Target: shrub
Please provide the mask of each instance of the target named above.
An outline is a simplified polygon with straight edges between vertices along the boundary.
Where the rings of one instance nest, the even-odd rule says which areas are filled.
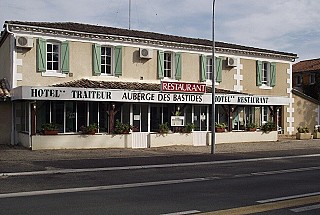
[[[271,122],[267,122],[261,126],[261,130],[264,132],[268,132],[277,130],[276,129],[276,127],[275,123]]]
[[[118,120],[116,120],[115,125],[114,134],[125,134],[129,133],[132,128],[132,126],[128,123],[123,123]]]
[[[309,128],[305,126],[305,127],[300,126],[298,127],[297,128],[298,133],[309,133]]]
[[[159,133],[168,133],[169,131],[168,123],[166,121],[165,123],[159,124]]]

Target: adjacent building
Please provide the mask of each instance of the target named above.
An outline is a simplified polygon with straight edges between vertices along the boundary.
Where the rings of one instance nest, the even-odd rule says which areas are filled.
[[[212,59],[212,41],[164,34],[77,23],[60,23],[5,21],[0,43],[0,75],[4,88],[9,90],[0,103],[0,110],[4,115],[0,122],[0,134],[5,139],[2,143],[21,144],[36,149],[42,143],[43,148],[51,148],[43,143],[56,142],[56,148],[71,148],[72,141],[81,144],[73,148],[88,147],[89,141],[93,147],[150,147],[162,145],[156,137],[160,125],[167,123],[171,131],[177,131],[188,124],[194,124],[193,131],[188,140],[178,139],[186,137],[172,136],[166,143],[178,144],[186,141],[186,144],[201,145],[210,143],[212,91],[212,85],[216,90],[216,123],[226,123],[227,131],[225,137],[217,136],[217,142],[252,141],[251,136],[263,140],[261,132],[253,132],[244,135],[247,124],[254,123],[260,126],[269,121],[276,123],[279,133],[293,134],[295,131],[292,65],[297,57],[297,54],[221,42],[216,42],[215,59]],[[111,140],[116,137],[113,133],[116,121],[131,124],[133,128],[130,134],[119,140]],[[59,126],[59,136],[41,136],[41,125],[52,122]],[[98,127],[96,135],[88,136],[80,134],[82,127],[97,123]],[[214,61],[216,68],[215,80],[212,81],[212,65]]]

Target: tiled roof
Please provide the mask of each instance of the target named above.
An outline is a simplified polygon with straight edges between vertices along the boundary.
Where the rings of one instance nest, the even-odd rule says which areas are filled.
[[[303,61],[301,61],[293,65],[292,70],[294,72],[299,72],[316,71],[320,71],[320,58],[316,59],[312,59]]]
[[[85,79],[79,79],[81,80],[77,80],[58,84],[52,85],[55,87],[65,87],[86,88],[91,88],[112,89],[118,89],[137,90],[156,91],[160,91],[161,89],[161,84],[151,83],[127,82],[104,81],[96,81]],[[229,94],[239,94],[238,92],[222,89],[220,89],[216,88],[216,93]],[[212,88],[210,87],[206,87],[206,89],[207,93],[211,93]]]
[[[6,79],[0,79],[0,101],[2,101],[6,100],[11,97],[9,90],[9,88],[7,86]]]
[[[33,22],[11,21],[7,21],[4,23],[15,25],[19,25],[39,27],[54,29],[58,29],[79,32],[108,35],[124,36],[128,37],[141,38],[155,40],[173,42],[189,44],[208,46],[212,46],[212,41],[206,39],[192,38],[170,35],[158,33],[124,29],[111,27],[95,25],[86,24],[69,22]],[[238,50],[249,51],[280,55],[284,55],[293,58],[297,58],[297,54],[277,51],[258,48],[233,44],[222,42],[216,42],[216,48],[222,48],[233,49]]]

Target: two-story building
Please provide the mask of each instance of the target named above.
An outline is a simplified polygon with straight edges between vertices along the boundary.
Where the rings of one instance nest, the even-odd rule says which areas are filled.
[[[0,77],[6,82],[11,94],[11,102],[0,102],[1,112],[7,116],[0,123],[9,128],[10,132],[0,130],[1,136],[6,136],[12,145],[20,143],[32,148],[138,147],[148,147],[179,144],[203,145],[210,144],[212,93],[212,86],[216,88],[215,102],[216,106],[215,117],[217,123],[226,123],[228,132],[217,134],[217,142],[228,142],[264,140],[264,132],[245,132],[247,124],[254,123],[259,127],[270,120],[276,124],[280,132],[291,135],[294,131],[294,115],[292,87],[292,65],[296,58],[296,54],[220,42],[216,42],[215,57],[216,79],[212,82],[212,41],[164,34],[76,23],[60,23],[5,21],[0,43]],[[188,124],[194,124],[192,135],[167,135],[166,139],[161,141],[158,133],[160,124],[168,123],[170,131],[176,131]],[[128,123],[135,127],[130,134],[118,138],[113,133],[116,121]],[[59,126],[59,134],[55,136],[41,135],[41,125],[52,122]],[[81,127],[97,123],[98,129],[95,135],[80,135]]]

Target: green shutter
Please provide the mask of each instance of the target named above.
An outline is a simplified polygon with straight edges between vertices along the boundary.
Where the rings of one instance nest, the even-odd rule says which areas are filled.
[[[206,81],[206,74],[207,64],[207,60],[206,56],[202,55],[201,54],[200,59],[201,66],[200,68],[201,72],[200,70],[200,81],[202,82]]]
[[[37,72],[45,72],[46,70],[46,40],[42,38],[38,38],[37,43]]]
[[[115,77],[116,75],[118,77],[122,75],[122,46],[116,46],[115,49]]]
[[[261,86],[262,84],[262,61],[257,61],[256,64],[256,86]]]
[[[273,87],[276,85],[276,63],[271,63],[270,66],[270,86]]]
[[[164,77],[164,52],[160,50],[158,50],[158,60],[157,58],[158,62],[158,77],[159,79],[163,79]]]
[[[64,41],[63,43],[62,41],[61,48],[61,69],[62,73],[69,73],[69,43],[68,41]]]
[[[92,54],[93,58],[92,60],[93,66],[93,74],[96,75],[100,75],[101,73],[101,46],[98,44],[93,44]]]
[[[176,66],[175,77],[176,80],[181,80],[182,64],[181,53],[175,53],[175,62]]]
[[[217,57],[216,59],[215,57],[216,67],[216,82],[218,83],[222,82],[222,58]]]

